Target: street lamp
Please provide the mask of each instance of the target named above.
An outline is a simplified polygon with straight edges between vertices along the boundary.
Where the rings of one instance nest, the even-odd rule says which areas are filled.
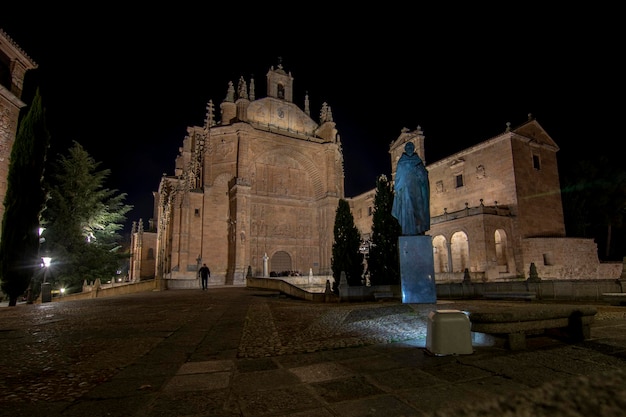
[[[41,301],[42,303],[49,302],[52,300],[51,284],[47,282],[48,271],[52,261],[52,257],[41,257],[43,264],[44,268],[44,273],[43,282],[41,288],[41,297],[42,295]]]
[[[32,305],[33,302],[33,298],[36,294],[35,276],[34,274],[31,278],[27,291],[27,302]],[[38,243],[38,254],[42,244],[47,240],[42,236],[42,235],[46,228],[39,226],[37,232],[39,245]]]
[[[44,283],[47,282],[47,276],[48,268],[50,267],[52,259],[51,257],[42,257],[42,260],[44,268],[45,268],[44,273],[44,277],[43,281]]]

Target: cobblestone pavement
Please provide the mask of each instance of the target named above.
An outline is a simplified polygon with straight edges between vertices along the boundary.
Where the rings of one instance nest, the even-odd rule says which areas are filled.
[[[545,336],[530,339],[527,351],[510,352],[491,339],[473,339],[474,352],[469,355],[432,356],[425,351],[428,314],[438,308],[466,309],[479,301],[439,302],[434,304],[403,304],[396,301],[322,304],[290,299],[272,292],[257,291],[240,287],[219,288],[150,292],[113,297],[0,308],[0,416],[252,416],[334,416],[521,415],[532,406],[533,415],[581,415],[595,405],[604,411],[596,415],[625,415],[626,405],[626,307],[600,306],[592,331],[592,340],[574,344]]]

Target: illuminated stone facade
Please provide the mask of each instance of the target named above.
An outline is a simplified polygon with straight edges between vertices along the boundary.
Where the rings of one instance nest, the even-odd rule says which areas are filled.
[[[574,279],[619,278],[622,268],[622,263],[600,263],[597,254],[597,246],[592,239],[566,238],[556,153],[560,149],[538,122],[529,115],[528,121],[513,130],[509,125],[503,133],[431,164],[426,164],[429,173],[431,228],[426,234],[432,236],[436,282],[463,282],[466,268],[473,281],[494,281],[527,278],[531,262],[536,265],[539,276],[544,279]],[[375,190],[350,199],[356,223],[365,239],[369,238],[371,231],[371,217]],[[400,135],[390,146],[393,181],[397,162],[407,141],[413,142],[420,157],[426,162],[423,133],[419,127],[414,132],[404,128]]]
[[[131,279],[158,277],[162,289],[198,287],[197,270],[204,261],[211,267],[210,284],[243,284],[247,275],[260,276],[288,271],[331,276],[331,255],[335,212],[340,198],[347,200],[364,241],[363,250],[367,251],[371,230],[375,189],[351,198],[345,197],[342,147],[330,107],[323,104],[318,123],[310,115],[307,94],[302,111],[293,101],[293,79],[280,65],[267,73],[267,97],[256,99],[254,81],[239,80],[237,88],[229,82],[226,97],[220,105],[221,121],[215,119],[213,102],[209,102],[204,126],[189,127],[177,157],[174,176],[164,175],[155,196],[155,216],[149,229],[144,231],[142,225],[133,229],[131,244]],[[527,277],[530,265],[534,263],[541,279],[619,278],[622,264],[600,264],[593,239],[566,238],[556,155],[559,148],[537,121],[530,116],[525,123],[515,128],[508,126],[503,133],[429,165],[425,156],[425,137],[420,127],[414,131],[404,128],[389,149],[393,181],[396,164],[409,140],[429,170],[431,227],[427,233],[432,239],[437,282],[462,282],[468,273],[472,281],[518,280]]]
[[[213,103],[209,102],[204,126],[189,127],[175,164],[175,175],[163,177],[155,195],[156,275],[167,279],[167,288],[196,286],[198,265],[206,262],[211,270],[210,284],[243,284],[248,273],[258,276],[263,274],[264,259],[267,255],[268,272],[283,273],[288,271],[329,275],[335,213],[339,199],[344,197],[344,179],[342,150],[330,107],[324,102],[317,122],[311,117],[306,96],[303,110],[293,103],[293,78],[280,65],[267,73],[267,97],[256,99],[254,80],[240,79],[237,86],[230,82],[225,99],[220,106],[221,121],[215,120]],[[135,230],[132,248],[140,244]],[[130,274],[144,276],[141,267]],[[144,232],[141,239],[145,240],[148,234]]]
[[[16,135],[20,110],[26,104],[21,101],[24,77],[27,71],[37,67],[36,63],[30,59],[26,53],[0,28],[0,222],[4,215],[4,199],[7,189],[7,179],[11,152]]]

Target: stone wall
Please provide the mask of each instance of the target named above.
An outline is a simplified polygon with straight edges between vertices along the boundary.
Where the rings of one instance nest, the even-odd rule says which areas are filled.
[[[616,279],[620,277],[623,266],[622,262],[604,263],[599,262],[596,243],[592,239],[578,238],[529,238],[522,241],[522,245],[524,257],[524,265],[526,265],[526,275],[531,263],[535,264],[539,277],[543,279]]]
[[[550,301],[548,300],[561,301],[565,300],[572,301],[603,301],[602,293],[621,293],[622,289],[618,280],[610,279],[599,280],[578,279],[574,280],[543,280],[537,283],[528,283],[524,280],[504,282],[474,283],[459,283],[437,284],[437,299],[479,299],[486,293],[520,293],[535,292],[537,300]]]

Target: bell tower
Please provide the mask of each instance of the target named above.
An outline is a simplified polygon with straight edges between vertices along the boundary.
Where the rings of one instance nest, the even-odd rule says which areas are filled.
[[[290,73],[285,72],[282,65],[282,59],[280,58],[276,69],[272,66],[267,74],[267,96],[284,100],[287,102],[293,102],[293,78]]]

